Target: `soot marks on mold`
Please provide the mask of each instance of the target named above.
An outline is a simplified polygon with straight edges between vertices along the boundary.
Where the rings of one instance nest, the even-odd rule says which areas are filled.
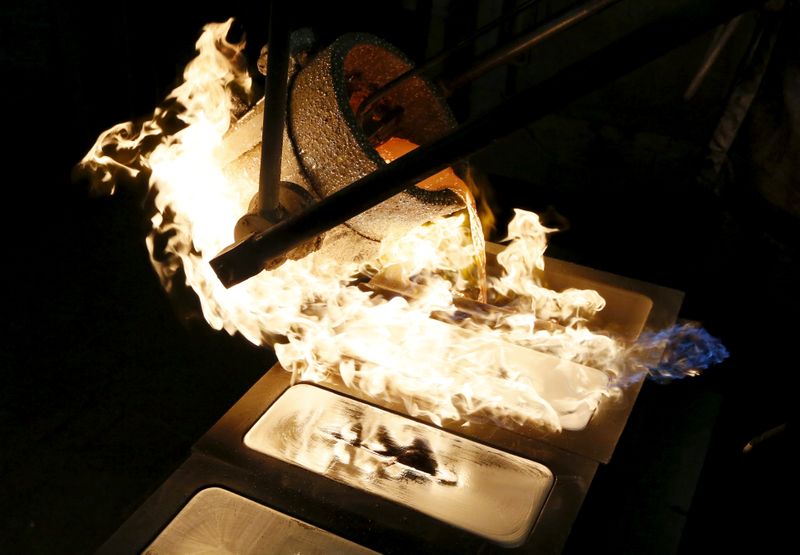
[[[402,474],[403,478],[418,481],[433,479],[443,485],[455,485],[457,480],[450,476],[451,472],[440,472],[440,466],[430,445],[424,438],[415,437],[409,445],[402,445],[394,438],[386,427],[382,425],[378,427],[373,437],[364,439],[363,434],[363,427],[361,423],[356,423],[345,431],[333,430],[329,431],[331,436],[356,448],[361,448],[387,459],[387,466],[398,464],[408,468]]]

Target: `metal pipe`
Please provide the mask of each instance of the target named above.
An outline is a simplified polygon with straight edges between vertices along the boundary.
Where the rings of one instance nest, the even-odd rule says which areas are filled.
[[[540,0],[526,0],[512,11],[482,26],[471,35],[463,39],[453,46],[439,53],[422,64],[399,75],[365,98],[358,108],[356,116],[362,127],[365,118],[379,100],[410,78],[426,74],[432,69],[460,50],[471,44],[479,37],[503,23],[512,19]]]
[[[272,0],[270,11],[267,69],[262,136],[262,142],[259,179],[259,209],[265,217],[275,216],[279,211],[279,197],[283,136],[286,115],[288,70],[290,50],[289,45],[290,33],[286,0]]]
[[[541,26],[485,54],[459,75],[449,78],[443,78],[440,83],[443,94],[448,97],[453,91],[483,75],[498,66],[509,62],[530,48],[547,40],[560,32],[568,29],[594,15],[619,2],[621,0],[591,0],[577,7],[567,11]]]
[[[721,170],[728,156],[728,152],[738,135],[739,130],[747,115],[772,58],[772,53],[782,27],[784,18],[780,12],[776,13],[766,8],[759,16],[758,22],[745,55],[737,68],[732,89],[729,93],[727,101],[717,126],[713,132],[709,144],[707,158],[707,167],[700,177],[702,179],[714,178]]]
[[[443,96],[448,97],[457,89],[478,78],[498,66],[507,63],[528,49],[547,40],[560,32],[568,29],[621,0],[592,0],[582,5],[565,12],[541,26],[518,38],[487,53],[463,72],[449,79],[443,78],[438,81]],[[463,41],[450,50],[432,59],[421,66],[400,75],[373,93],[364,100],[358,110],[358,121],[363,126],[366,118],[378,101],[408,79],[427,73],[429,69],[454,52],[470,42],[485,31],[485,26],[471,37]],[[502,17],[486,26],[493,27],[518,14],[528,6],[523,6]]]
[[[684,100],[688,100],[692,99],[728,42],[738,27],[744,17],[740,15],[720,27],[717,33],[706,52],[700,66],[684,94]]]
[[[282,221],[264,232],[251,234],[226,249],[210,262],[224,286],[230,287],[259,273],[266,262],[369,209],[399,192],[432,175],[459,160],[491,144],[497,139],[628,73],[725,20],[759,4],[760,0],[708,0],[684,5],[681,11],[649,24],[560,71],[544,81],[516,95],[479,118],[457,128],[454,132],[412,152],[334,193],[301,213]]]

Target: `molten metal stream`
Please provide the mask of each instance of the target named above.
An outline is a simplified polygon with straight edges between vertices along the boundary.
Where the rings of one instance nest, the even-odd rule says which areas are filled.
[[[213,328],[241,334],[254,343],[274,347],[279,362],[297,380],[324,382],[336,377],[368,397],[390,399],[404,404],[409,415],[426,417],[435,422],[463,419],[477,413],[500,424],[532,422],[554,430],[572,426],[577,414],[585,419],[604,397],[615,394],[614,382],[624,369],[624,348],[613,339],[591,333],[583,323],[605,304],[594,291],[550,291],[538,283],[548,231],[534,214],[520,212],[509,228],[511,244],[498,260],[504,274],[489,279],[489,290],[506,300],[507,312],[489,322],[463,321],[464,333],[454,326],[431,323],[432,312],[458,312],[453,300],[469,288],[464,272],[475,263],[463,217],[446,218],[385,240],[377,257],[362,264],[327,258],[318,253],[257,275],[236,287],[225,288],[208,262],[230,241],[232,230],[255,192],[254,176],[227,170],[219,156],[231,119],[232,85],[249,90],[250,79],[241,73],[240,54],[245,45],[224,42],[230,23],[209,25],[197,43],[199,54],[185,69],[185,82],[170,95],[186,127],[170,135],[159,128],[165,112],[159,108],[145,125],[122,124],[103,134],[81,164],[95,173],[98,190],[109,192],[121,171],[133,175],[140,168],[150,169],[149,185],[157,212],[152,218],[153,232],[147,241],[154,267],[168,290],[184,279],[196,291],[205,317]],[[415,299],[385,298],[361,290],[353,281],[367,267],[417,287],[420,293]],[[518,357],[523,364],[508,361],[510,343],[550,353],[543,358]],[[555,370],[558,359],[565,359],[576,381],[569,386]],[[599,368],[607,378],[586,383],[584,365]],[[110,155],[116,152],[130,153],[136,148],[139,156],[130,166]],[[553,318],[561,327],[553,329],[540,328],[535,322]],[[548,360],[547,364],[530,367],[530,360]]]
[[[507,100],[476,119],[461,126],[451,133],[408,155],[390,166],[374,172],[333,193],[304,211],[261,233],[255,234],[227,248],[211,261],[220,280],[229,287],[248,279],[257,274],[267,262],[282,256],[288,251],[381,203],[417,182],[490,145],[493,141],[518,129],[522,124],[532,122],[575,99],[639,67],[703,32],[712,26],[756,4],[756,0],[709,0],[689,4],[676,13],[638,29]]]
[[[487,302],[488,291],[486,267],[485,239],[474,196],[465,182],[456,175],[452,168],[447,168],[415,185],[427,191],[440,191],[446,189],[453,191],[464,203],[467,211],[471,238],[474,251],[475,263],[479,291],[478,300],[483,303]],[[377,151],[386,162],[391,163],[419,146],[405,139],[393,137],[377,147]]]
[[[605,397],[614,395],[630,367],[625,346],[609,336],[593,333],[585,325],[606,303],[596,291],[570,289],[558,292],[543,287],[541,277],[548,232],[535,214],[519,211],[508,227],[510,244],[497,258],[500,275],[487,278],[490,296],[504,300],[503,311],[489,320],[453,318],[454,326],[432,321],[431,314],[459,312],[454,301],[469,288],[463,273],[476,262],[470,245],[481,238],[474,214],[470,239],[461,214],[385,238],[376,257],[361,264],[316,253],[269,271],[256,271],[253,279],[226,289],[209,263],[229,243],[237,220],[245,213],[257,187],[253,176],[226,166],[220,153],[232,118],[233,90],[250,90],[251,80],[242,68],[243,43],[231,44],[225,40],[231,22],[208,25],[197,42],[198,55],[184,70],[185,81],[169,95],[168,108],[156,108],[148,122],[118,124],[102,134],[80,164],[92,174],[95,192],[112,193],[122,174],[133,178],[148,169],[149,198],[153,199],[152,231],[147,240],[153,266],[167,291],[184,283],[195,290],[206,319],[212,328],[242,335],[255,344],[273,347],[280,363],[297,380],[326,382],[337,378],[366,398],[387,399],[404,406],[406,413],[435,421],[463,421],[476,414],[502,425],[512,422],[558,430],[583,423]],[[361,290],[355,282],[365,273],[391,275],[394,280],[417,291],[413,299],[381,297]],[[410,158],[424,159],[423,153],[417,149],[383,169],[397,168]],[[176,117],[185,125],[177,132],[161,126]],[[402,179],[419,181],[419,173],[406,169]]]

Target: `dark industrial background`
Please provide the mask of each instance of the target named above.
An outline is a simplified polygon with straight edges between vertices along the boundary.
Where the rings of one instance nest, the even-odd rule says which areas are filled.
[[[766,120],[746,121],[719,179],[702,178],[704,157],[757,21],[747,17],[691,102],[681,99],[714,33],[708,34],[504,140],[473,161],[489,176],[501,229],[513,206],[537,210],[568,228],[552,237],[551,255],[686,292],[682,317],[699,321],[728,347],[731,357],[701,377],[669,385],[646,384],[610,465],[601,467],[568,542],[567,553],[692,553],[710,549],[754,547],[768,553],[790,534],[786,506],[798,481],[788,451],[794,438],[798,297],[798,176],[785,161],[798,158],[798,69],[797,18],[788,17],[755,105]],[[267,2],[223,2],[212,8],[145,0],[100,8],[43,0],[0,6],[3,160],[3,345],[0,357],[0,553],[92,553],[185,458],[190,447],[274,362],[274,356],[176,311],[151,269],[143,239],[148,227],[136,192],[122,190],[111,198],[89,198],[84,181],[72,182],[71,171],[101,131],[116,122],[147,116],[177,82],[203,24],[236,16],[248,33],[251,63],[266,40]],[[390,1],[298,5],[295,27],[313,27],[322,46],[345,31],[368,31],[387,39],[420,62],[510,6],[509,1]],[[623,2],[597,20],[478,81],[450,101],[462,121],[670,5],[682,2]],[[762,181],[765,166],[795,189],[794,205],[769,202]],[[786,430],[745,456],[741,449],[753,437],[788,422]],[[544,19],[567,2],[544,1],[522,24]],[[499,38],[496,33],[478,42],[477,49],[489,47]]]

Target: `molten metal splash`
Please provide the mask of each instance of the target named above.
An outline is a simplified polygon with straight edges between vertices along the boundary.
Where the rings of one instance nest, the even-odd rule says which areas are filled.
[[[171,134],[164,129],[168,110],[156,109],[151,120],[138,127],[131,123],[119,124],[104,133],[80,164],[95,175],[95,190],[110,194],[120,172],[150,171],[149,186],[157,210],[147,242],[153,264],[166,290],[182,275],[199,297],[205,318],[213,328],[240,333],[256,345],[273,345],[281,365],[298,379],[319,382],[338,380],[373,397],[403,402],[411,415],[424,415],[435,422],[478,415],[502,422],[535,422],[555,430],[583,425],[604,396],[614,394],[614,384],[623,372],[625,350],[612,338],[590,332],[582,324],[604,306],[604,300],[594,291],[569,290],[558,293],[542,286],[540,279],[548,231],[534,214],[519,210],[509,228],[509,246],[497,259],[504,273],[489,280],[489,300],[508,308],[489,320],[465,319],[459,327],[431,320],[433,311],[455,313],[454,296],[468,287],[464,280],[476,256],[462,215],[423,226],[402,237],[391,237],[382,244],[378,258],[363,267],[314,254],[260,275],[227,290],[212,271],[208,261],[230,243],[236,220],[245,213],[256,186],[245,178],[225,175],[217,154],[231,122],[232,88],[248,89],[251,81],[237,59],[245,45],[226,43],[230,22],[207,25],[197,44],[198,56],[185,68],[185,82],[170,95],[183,128]],[[413,298],[383,298],[351,284],[358,272],[389,274],[416,289]],[[166,239],[166,258],[154,256],[154,238]],[[127,152],[128,163],[120,162],[119,152]],[[557,323],[540,330],[543,319]]]

